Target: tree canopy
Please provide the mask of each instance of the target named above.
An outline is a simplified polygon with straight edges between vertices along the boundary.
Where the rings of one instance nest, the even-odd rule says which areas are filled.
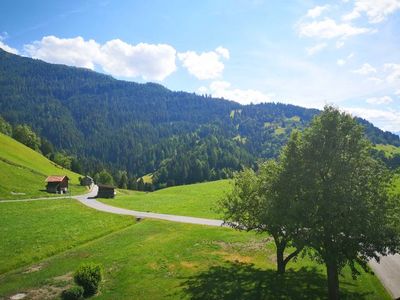
[[[390,192],[389,187],[390,180],[389,173],[383,164],[372,157],[370,149],[370,143],[365,137],[362,127],[351,116],[328,105],[319,116],[315,117],[308,128],[302,133],[294,132],[283,150],[277,162],[271,161],[260,165],[259,171],[246,170],[235,176],[232,191],[221,202],[225,218],[231,226],[240,229],[268,232],[274,239],[277,249],[278,271],[283,271],[287,262],[304,248],[313,259],[326,265],[328,282],[328,291],[329,299],[339,299],[339,283],[338,276],[343,267],[347,265],[351,268],[354,276],[359,275],[358,266],[365,268],[369,260],[398,251],[400,243],[398,227],[400,216],[396,211],[400,206],[399,197]],[[284,259],[283,251],[287,245],[294,246],[296,250]]]

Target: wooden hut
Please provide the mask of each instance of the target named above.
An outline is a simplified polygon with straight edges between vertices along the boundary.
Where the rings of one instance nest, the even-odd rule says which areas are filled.
[[[99,198],[114,198],[115,196],[115,187],[108,185],[98,184],[98,193],[96,197]]]
[[[52,193],[58,193],[62,194],[67,192],[68,190],[68,183],[69,179],[67,176],[63,176],[53,175],[52,176],[48,176],[45,181],[46,183],[46,188],[47,192]]]

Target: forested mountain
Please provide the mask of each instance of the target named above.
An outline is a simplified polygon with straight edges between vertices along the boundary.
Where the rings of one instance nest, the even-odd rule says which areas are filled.
[[[154,83],[141,84],[123,81],[85,69],[52,64],[11,54],[0,49],[0,115],[12,125],[27,124],[39,135],[49,141],[57,150],[76,157],[84,172],[94,174],[105,168],[115,175],[127,171],[129,179],[150,173],[154,173],[153,180],[158,186],[188,183],[227,177],[235,170],[252,165],[257,160],[276,156],[280,148],[286,141],[293,128],[303,128],[318,111],[291,105],[272,103],[244,106],[231,101],[183,92],[174,92]],[[382,131],[366,121],[360,119],[371,142],[400,146],[399,136]]]

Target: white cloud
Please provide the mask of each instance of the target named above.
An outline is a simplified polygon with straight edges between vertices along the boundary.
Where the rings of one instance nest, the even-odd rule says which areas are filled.
[[[217,47],[215,51],[220,54],[223,58],[228,59],[230,58],[230,54],[229,50],[221,46]]]
[[[327,43],[321,43],[317,44],[311,47],[307,48],[306,49],[307,54],[309,55],[313,55],[319,52],[325,48],[327,47]]]
[[[311,9],[309,9],[306,16],[308,17],[315,18],[319,17],[323,12],[329,8],[329,5],[325,5],[323,6],[317,6]]]
[[[400,89],[399,89],[394,92],[394,93],[396,96],[400,96]]]
[[[244,104],[268,102],[272,100],[271,97],[274,95],[269,94],[265,94],[259,91],[250,89],[244,90],[231,88],[231,84],[226,81],[215,81],[210,84],[209,90],[213,97],[220,98],[224,98],[229,100],[233,100],[242,104]]]
[[[109,41],[102,45],[93,40],[86,41],[81,37],[66,39],[53,36],[46,36],[40,40],[24,46],[25,51],[32,57],[44,60],[48,62],[65,64],[80,67],[88,68],[93,70],[97,66],[101,67],[104,71],[114,76],[127,77],[140,77],[151,80],[163,80],[176,70],[175,60],[176,56],[176,52],[174,48],[168,45],[162,44],[149,44],[141,43],[137,45],[132,45],[124,42],[118,39]]]
[[[391,109],[385,110],[374,109],[362,108],[346,108],[346,110],[355,115],[366,119],[371,122],[375,125],[384,130],[395,132],[400,131],[400,111]]]
[[[390,63],[386,63],[388,64],[384,64],[384,70],[389,73],[387,77],[387,81],[390,83],[392,83],[395,81],[400,80],[400,64]]]
[[[48,62],[53,63],[65,64],[80,67],[88,68],[93,70],[95,67],[95,62],[101,57],[100,45],[93,40],[85,41],[82,37],[70,38],[60,38],[53,36],[45,36],[40,41],[36,41],[31,44],[24,45],[24,50],[33,58],[41,59]]]
[[[4,42],[8,37],[8,33],[6,32],[4,32],[0,34],[0,48],[6,51],[10,53],[17,54],[20,52],[16,49],[11,47],[4,43]]]
[[[356,0],[354,6],[353,10],[349,13],[343,16],[343,20],[350,21],[356,19],[360,17],[362,13],[366,14],[370,23],[379,23],[385,20],[387,16],[391,14],[400,9],[400,0]]]
[[[188,70],[188,72],[200,80],[213,79],[217,78],[221,76],[224,69],[224,65],[221,59],[229,59],[229,53],[228,49],[222,47],[218,47],[215,51],[204,52],[199,54],[193,51],[189,51],[181,53],[178,53],[178,57],[182,62],[183,66]]]
[[[376,69],[369,64],[368,63],[364,63],[359,69],[351,71],[354,73],[362,75],[367,75],[372,73],[376,73],[377,71]]]
[[[337,61],[337,65],[342,66],[346,64],[346,61],[343,59],[338,59]]]
[[[366,103],[379,105],[384,104],[389,104],[393,102],[393,99],[389,96],[384,96],[380,97],[375,97],[369,98],[365,101],[368,102]]]
[[[372,76],[374,77],[369,77],[368,80],[373,82],[377,84],[380,84],[384,82],[384,80],[380,79],[382,78],[376,77]]]
[[[345,43],[344,42],[343,40],[338,40],[336,43],[336,48],[340,49],[341,48],[343,47]]]
[[[326,17],[323,21],[315,21],[308,23],[299,23],[297,28],[300,36],[311,37],[315,37],[325,39],[339,38],[344,39],[353,36],[361,34],[373,32],[374,31],[368,28],[358,27],[351,26],[353,25],[346,23],[337,24],[334,20]]]
[[[117,39],[106,42],[101,48],[102,58],[100,62],[103,69],[110,74],[118,76],[131,77],[136,77],[140,76],[147,80],[163,80],[176,70],[176,66],[175,62],[176,52],[172,46],[164,44],[152,44],[140,43],[136,45],[132,45]]]
[[[202,85],[199,89],[198,87],[197,93],[201,95],[205,95],[205,94],[209,93],[209,89],[207,87],[203,86]]]
[[[9,46],[2,42],[2,39],[0,39],[0,48],[4,50],[5,51],[10,52],[8,53],[18,54],[19,52],[18,50]]]

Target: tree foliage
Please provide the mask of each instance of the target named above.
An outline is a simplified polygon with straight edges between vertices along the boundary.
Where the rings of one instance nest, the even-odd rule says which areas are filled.
[[[372,157],[370,149],[370,143],[365,137],[362,127],[351,116],[332,107],[326,107],[320,115],[314,118],[310,125],[302,134],[294,131],[277,161],[271,161],[260,165],[258,173],[248,169],[235,176],[233,183],[233,189],[221,202],[225,218],[231,226],[240,229],[267,232],[274,238],[277,251],[278,271],[284,272],[287,261],[296,256],[304,247],[312,258],[326,265],[327,270],[329,299],[339,299],[339,282],[338,277],[343,267],[347,265],[351,268],[354,277],[359,274],[358,266],[365,268],[368,261],[373,258],[379,260],[380,255],[398,252],[400,245],[398,227],[400,216],[397,208],[400,207],[399,196],[389,192],[390,176],[383,164]],[[284,258],[284,251],[287,246],[293,246],[296,250]]]
[[[97,184],[114,185],[114,181],[112,175],[104,169],[98,173],[95,174],[94,179],[95,183]]]
[[[40,138],[36,135],[28,125],[19,125],[14,128],[13,133],[13,138],[25,145],[35,150],[35,151],[39,151],[40,150],[41,142]]]
[[[2,133],[6,135],[11,136],[12,134],[12,128],[11,124],[10,124],[0,116],[0,133]]]
[[[353,272],[354,277],[358,274],[357,265],[365,267],[369,259],[392,253],[398,249],[399,239],[391,220],[392,203],[389,198],[388,189],[389,175],[384,166],[372,158],[370,152],[370,142],[364,137],[363,129],[350,115],[343,113],[332,107],[326,107],[321,115],[315,118],[296,143],[299,150],[291,158],[291,164],[301,178],[301,189],[297,190],[295,194],[299,214],[303,217],[299,221],[304,233],[294,238],[312,249],[310,253],[327,267],[329,299],[339,299],[339,287],[338,274],[345,265],[349,265]]]
[[[254,230],[258,232],[265,232],[269,234],[273,237],[276,248],[277,272],[281,274],[285,272],[286,266],[290,260],[296,257],[303,250],[303,245],[294,243],[294,236],[299,234],[300,230],[298,226],[297,217],[295,210],[293,195],[287,190],[287,170],[284,169],[284,162],[287,158],[285,154],[294,150],[287,146],[279,162],[269,161],[260,165],[257,175],[252,169],[247,169],[235,175],[233,182],[233,188],[221,201],[220,205],[224,214],[224,219],[230,226],[240,230]],[[293,251],[285,257],[285,250],[289,247],[294,247]],[[293,189],[298,184],[292,179]]]

